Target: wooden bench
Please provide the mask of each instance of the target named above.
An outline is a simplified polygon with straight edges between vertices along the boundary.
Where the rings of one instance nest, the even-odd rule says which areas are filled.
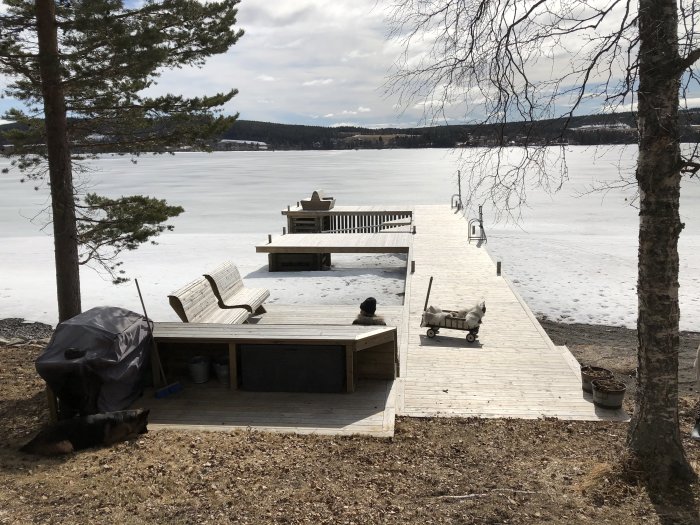
[[[169,295],[169,303],[184,323],[204,323],[237,324],[245,323],[251,312],[245,308],[222,308],[208,281],[203,277],[190,283]]]
[[[325,379],[337,388],[353,393],[357,379],[375,379],[394,380],[398,373],[397,328],[384,326],[290,325],[234,325],[210,324],[155,323],[153,330],[155,346],[151,356],[153,364],[153,379],[156,386],[162,386],[163,382],[156,371],[160,369],[161,353],[181,344],[188,350],[195,344],[224,344],[228,346],[231,387],[262,391],[305,391],[303,383],[300,389],[284,390],[284,381],[307,381],[311,387],[320,379]],[[253,380],[253,384],[246,384],[249,379]],[[260,386],[259,379],[265,384]]]
[[[244,308],[251,313],[264,313],[265,311],[263,304],[270,294],[269,290],[262,288],[248,288],[244,284],[237,268],[232,262],[226,262],[221,265],[212,271],[204,274],[205,279],[208,281],[216,297],[221,308]]]

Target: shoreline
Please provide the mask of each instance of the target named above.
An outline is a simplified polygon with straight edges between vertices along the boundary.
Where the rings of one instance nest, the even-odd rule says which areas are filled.
[[[556,346],[566,346],[581,365],[600,366],[611,370],[628,386],[625,409],[630,410],[634,399],[637,343],[636,330],[617,326],[553,321],[539,316],[538,321]],[[0,322],[0,345],[46,344],[53,333],[53,327],[45,323],[30,321],[20,318],[2,318]],[[690,331],[680,331],[679,360],[679,396],[696,396],[698,391],[693,365],[700,342],[700,332]]]

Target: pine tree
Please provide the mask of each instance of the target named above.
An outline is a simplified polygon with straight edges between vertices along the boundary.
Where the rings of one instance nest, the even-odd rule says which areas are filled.
[[[239,0],[201,3],[195,0],[148,0],[138,7],[125,7],[123,0],[5,0],[6,11],[0,15],[0,73],[13,79],[5,94],[24,103],[24,108],[10,110],[4,117],[19,124],[3,135],[3,143],[11,143],[12,166],[21,171],[26,179],[43,179],[48,175],[51,193],[56,265],[59,320],[65,320],[80,312],[79,263],[98,262],[120,282],[116,259],[122,249],[133,249],[170,227],[163,223],[184,209],[154,198],[138,196],[108,199],[95,195],[79,196],[73,184],[73,172],[79,165],[79,159],[108,151],[138,155],[143,152],[167,152],[184,145],[208,150],[210,139],[228,129],[237,116],[222,117],[220,108],[237,94],[235,90],[194,99],[171,94],[153,97],[143,93],[155,83],[162,69],[203,65],[208,57],[226,52],[244,33],[234,28]]]

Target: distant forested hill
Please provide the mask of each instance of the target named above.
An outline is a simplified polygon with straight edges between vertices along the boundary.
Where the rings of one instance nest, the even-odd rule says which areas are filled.
[[[348,149],[371,148],[439,148],[537,144],[556,144],[560,143],[589,145],[602,144],[632,144],[637,142],[636,121],[633,113],[617,113],[613,114],[580,116],[571,119],[564,134],[560,132],[563,122],[559,120],[545,120],[532,123],[510,123],[506,125],[449,125],[428,127],[371,129],[358,127],[331,127],[296,125],[239,120],[210,146],[215,150],[262,149]],[[682,111],[682,141],[687,142],[700,142],[700,109]],[[2,134],[16,127],[13,123],[0,126],[0,150],[7,149],[8,140]],[[93,151],[100,150],[99,146],[89,148]],[[187,149],[188,145],[183,143],[182,148]]]
[[[533,123],[511,123],[504,126],[496,125],[451,125],[415,128],[392,128],[372,129],[356,127],[327,127],[280,124],[241,120],[237,121],[221,138],[227,140],[264,142],[271,149],[338,149],[361,148],[418,148],[468,146],[489,146],[505,144],[547,144],[564,142],[571,144],[628,144],[637,142],[636,122],[632,112],[574,117],[569,123],[567,130],[561,135],[562,120],[546,120]],[[682,141],[687,142],[700,142],[700,110],[683,111]]]

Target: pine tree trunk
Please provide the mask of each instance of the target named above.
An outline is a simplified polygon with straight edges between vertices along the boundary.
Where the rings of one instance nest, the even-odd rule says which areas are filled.
[[[78,247],[71,161],[67,131],[66,105],[62,85],[58,53],[57,32],[55,17],[55,4],[53,0],[36,0],[35,4],[39,50],[39,63],[43,94],[52,208],[59,321],[63,321],[77,315],[81,310]]]
[[[678,375],[679,319],[678,286],[679,260],[677,246],[682,226],[679,215],[681,167],[678,120],[680,76],[677,37],[677,8],[675,0],[640,0],[640,36],[638,101],[639,155],[636,176],[640,190],[638,284],[638,358],[636,407],[629,430],[628,443],[632,451],[654,474],[654,479],[662,484],[671,479],[690,477],[692,472],[681,445],[678,416]]]

